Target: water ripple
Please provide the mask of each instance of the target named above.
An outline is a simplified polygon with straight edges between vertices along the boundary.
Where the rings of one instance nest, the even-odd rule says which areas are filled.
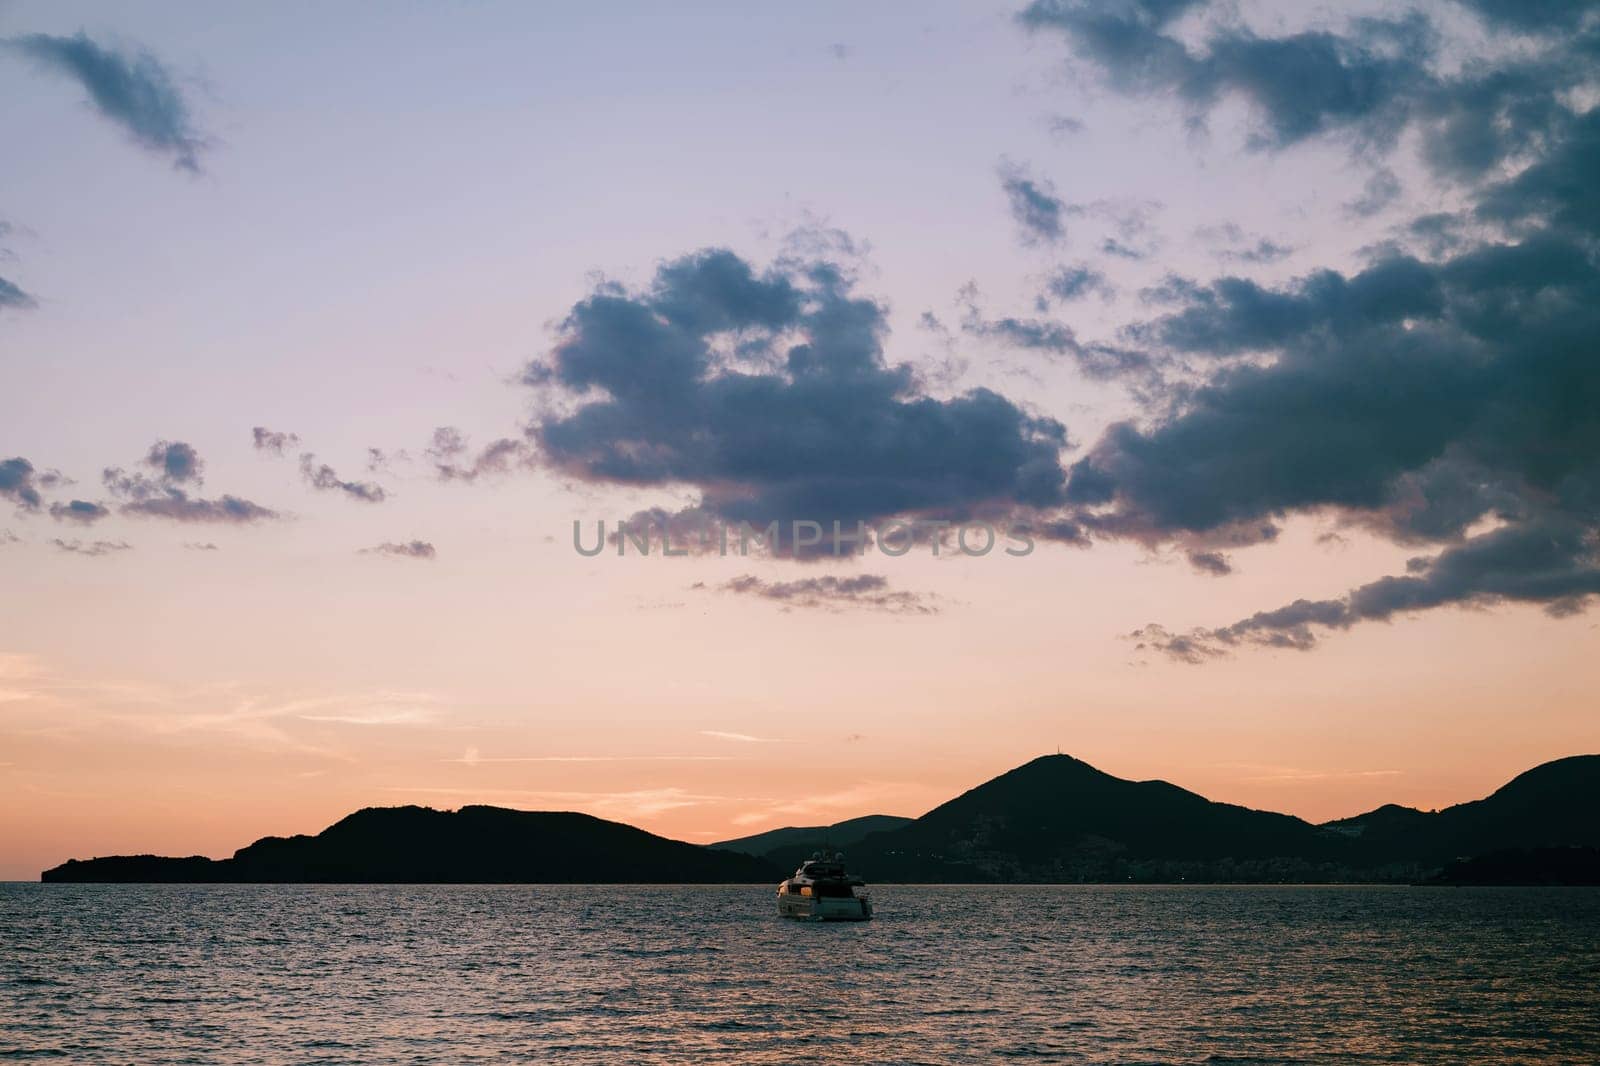
[[[1600,891],[1335,888],[878,887],[879,920],[861,925],[800,925],[775,918],[768,889],[740,887],[296,886],[99,886],[0,884],[0,1059],[90,1061],[367,1064],[530,1060],[577,1063],[719,1061],[789,1063],[802,1051],[827,1061],[954,1063],[1024,1060],[1130,1064],[1595,1062],[1600,1041]]]

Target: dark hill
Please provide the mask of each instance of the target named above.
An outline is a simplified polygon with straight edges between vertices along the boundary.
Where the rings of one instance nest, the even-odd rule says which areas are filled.
[[[1600,885],[1600,848],[1567,846],[1501,850],[1482,856],[1453,862],[1429,880],[1428,884],[1531,886],[1556,885]]]
[[[867,877],[880,880],[955,881],[1304,880],[1345,875],[1352,849],[1347,838],[1293,817],[1211,801],[1164,781],[1135,782],[1114,777],[1068,755],[1041,756],[954,799],[900,829],[873,834],[857,845],[851,863]]]
[[[1600,755],[1578,755],[1545,763],[1521,774],[1489,796],[1429,813],[1391,805],[1355,817],[1330,823],[1326,826],[1357,839],[1364,854],[1378,860],[1404,857],[1435,865],[1458,857],[1483,854],[1497,850],[1582,845],[1600,847]]]
[[[787,867],[802,856],[823,848],[841,849],[849,847],[871,833],[898,828],[910,823],[912,819],[900,816],[868,815],[823,826],[799,827],[785,827],[745,837],[714,843],[709,847],[764,857]]]
[[[906,824],[879,816],[825,827],[823,839],[804,839],[811,829],[780,830],[725,844],[757,847],[765,836],[781,841],[763,857],[669,840],[629,826],[574,813],[526,812],[477,805],[452,812],[416,807],[360,810],[313,837],[263,838],[226,860],[129,856],[68,862],[41,875],[45,881],[771,883],[802,853],[858,835],[848,846],[850,868],[870,880],[921,882],[1203,881],[1222,882],[1416,881],[1460,858],[1521,851],[1534,857],[1500,856],[1493,867],[1467,868],[1457,877],[1539,877],[1538,863],[1580,867],[1586,858],[1543,849],[1600,846],[1600,755],[1582,755],[1550,762],[1523,773],[1486,798],[1431,812],[1391,805],[1318,827],[1297,818],[1213,801],[1165,782],[1121,780],[1067,755],[1041,757],[979,786]]]
[[[216,861],[200,858],[114,857],[70,862],[44,872],[43,881],[138,881],[376,883],[649,883],[776,882],[778,869],[761,859],[663,838],[627,825],[576,813],[519,811],[486,806],[468,806],[454,812],[409,806],[360,810],[314,836],[266,837],[236,852],[231,859]]]

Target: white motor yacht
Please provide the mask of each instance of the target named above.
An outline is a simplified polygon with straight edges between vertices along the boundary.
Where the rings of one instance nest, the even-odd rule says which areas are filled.
[[[820,921],[836,920],[845,921],[870,920],[873,914],[872,903],[863,881],[846,873],[841,853],[818,852],[802,864],[793,876],[781,883],[776,893],[779,916]]]

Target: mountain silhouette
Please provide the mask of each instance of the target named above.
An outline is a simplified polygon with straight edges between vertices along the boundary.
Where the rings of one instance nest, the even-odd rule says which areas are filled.
[[[1163,781],[1130,781],[1112,776],[1068,755],[1047,755],[1034,760],[969,791],[899,829],[869,835],[855,847],[851,863],[866,876],[880,880],[967,881],[1284,880],[1334,875],[1350,850],[1348,839],[1295,817],[1216,802]]]
[[[663,838],[634,827],[577,813],[517,811],[489,806],[468,806],[452,812],[417,806],[362,809],[313,836],[266,837],[219,861],[197,858],[169,859],[141,856],[73,860],[43,873],[43,881],[123,881],[371,883],[655,883],[774,882],[781,871],[759,858]]]
[[[871,833],[898,828],[914,820],[907,817],[878,814],[863,816],[823,826],[785,827],[745,837],[713,843],[708,847],[763,857],[786,869],[814,852],[826,848],[837,850],[851,846]]]
[[[1436,875],[1449,883],[1556,883],[1591,876],[1600,837],[1600,754],[1547,762],[1520,775],[1487,797],[1431,813],[1391,804],[1351,818],[1316,825],[1292,816],[1212,801],[1167,782],[1118,779],[1070,756],[1051,754],[1009,771],[912,820],[874,815],[826,827],[791,827],[704,848],[587,815],[469,806],[453,812],[415,806],[363,809],[313,836],[264,837],[224,860],[136,855],[70,861],[41,874],[44,881],[636,883],[774,882],[797,857],[825,844],[850,848],[851,871],[879,882],[1201,882],[1419,881]]]
[[[1526,771],[1484,799],[1458,804],[1433,813],[1389,804],[1362,815],[1325,824],[1360,841],[1362,851],[1370,857],[1410,857],[1429,864],[1506,849],[1577,845],[1600,846],[1600,755],[1580,755],[1552,761]]]

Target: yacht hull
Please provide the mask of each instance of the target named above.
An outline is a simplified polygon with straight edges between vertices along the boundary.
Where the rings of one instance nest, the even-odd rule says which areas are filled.
[[[799,896],[781,896],[778,901],[778,910],[781,917],[815,921],[863,921],[872,919],[872,910],[870,901],[857,898],[814,898]]]

